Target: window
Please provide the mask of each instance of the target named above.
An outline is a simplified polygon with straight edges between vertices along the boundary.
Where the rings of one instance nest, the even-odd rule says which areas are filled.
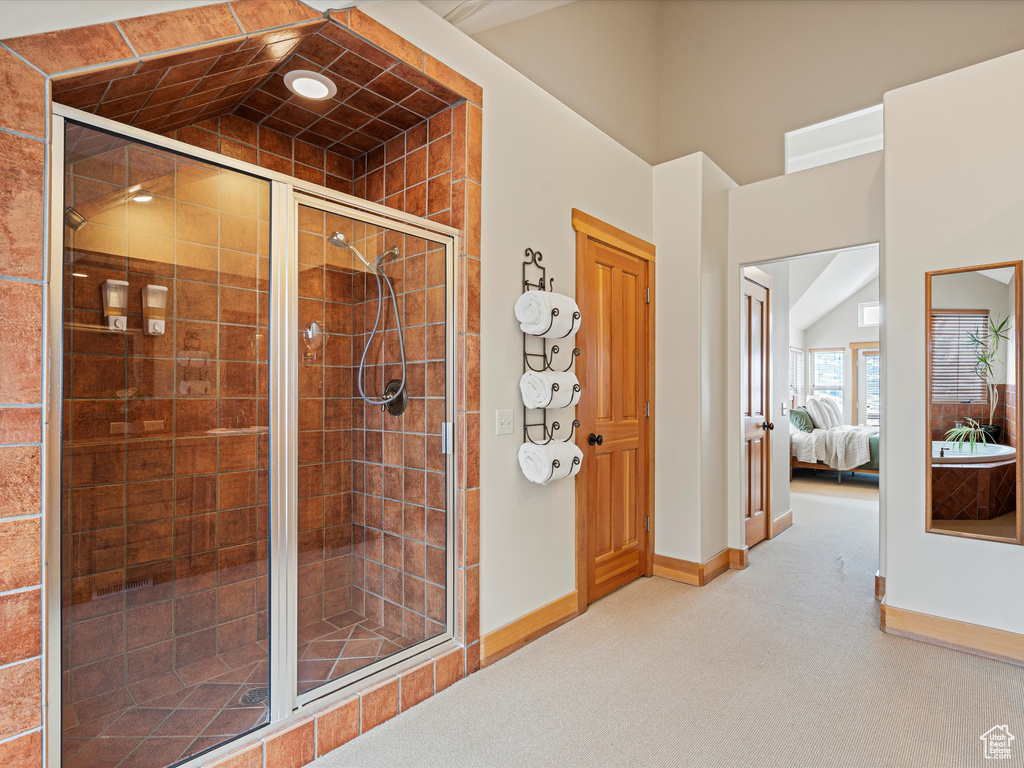
[[[844,393],[844,381],[845,349],[841,348],[827,349],[810,350],[810,376],[811,382],[810,389],[812,395],[828,395],[835,398],[842,404]]]
[[[799,348],[791,348],[789,358],[789,383],[791,407],[798,407],[805,405],[804,350]]]
[[[877,351],[862,355],[864,374],[864,412],[862,421],[870,426],[880,426],[880,360]]]
[[[875,106],[785,133],[785,165],[787,174],[858,156],[883,149],[883,104]]]
[[[932,310],[931,323],[932,364],[930,373],[932,401],[986,403],[988,398],[985,380],[977,374],[973,347],[969,334],[973,333],[983,338],[988,331],[988,310]]]
[[[880,309],[879,302],[867,302],[859,304],[859,327],[879,326],[880,318]]]

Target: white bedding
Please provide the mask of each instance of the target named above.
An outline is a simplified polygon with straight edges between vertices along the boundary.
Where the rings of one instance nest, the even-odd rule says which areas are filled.
[[[798,461],[810,463],[821,461],[833,469],[848,471],[856,468],[870,461],[869,437],[878,432],[877,427],[864,427],[843,425],[826,430],[816,429],[809,433],[797,430],[793,434],[793,455]]]

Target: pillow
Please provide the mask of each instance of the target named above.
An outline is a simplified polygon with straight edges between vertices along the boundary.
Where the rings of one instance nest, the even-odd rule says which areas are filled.
[[[820,400],[818,396],[812,396],[807,398],[806,405],[806,410],[810,418],[815,429],[829,430],[831,423],[831,412]]]
[[[790,422],[803,432],[812,432],[814,428],[813,422],[806,408],[802,407],[798,407],[790,409]]]
[[[829,411],[831,416],[830,422],[830,428],[842,426],[844,422],[842,408],[838,400],[830,396],[822,396],[821,401]]]

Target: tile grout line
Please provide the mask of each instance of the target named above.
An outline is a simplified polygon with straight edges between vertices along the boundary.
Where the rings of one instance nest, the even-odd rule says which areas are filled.
[[[48,77],[49,74],[20,54],[11,48],[4,42],[0,40],[0,49],[6,50],[14,56],[28,65],[44,76]]]
[[[122,20],[119,20],[112,22],[133,55],[140,58],[139,54],[121,27],[119,22]]]
[[[42,732],[43,726],[39,725],[28,730],[20,732],[5,738],[0,738],[0,745],[8,743],[20,738],[36,732]]]
[[[0,127],[0,132],[24,138],[37,142],[46,144],[48,142],[46,138],[34,136],[12,129],[4,127]]]

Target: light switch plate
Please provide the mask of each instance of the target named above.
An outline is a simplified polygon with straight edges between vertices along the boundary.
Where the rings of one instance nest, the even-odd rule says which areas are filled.
[[[513,434],[514,428],[514,416],[512,410],[496,410],[495,433],[497,435]]]

